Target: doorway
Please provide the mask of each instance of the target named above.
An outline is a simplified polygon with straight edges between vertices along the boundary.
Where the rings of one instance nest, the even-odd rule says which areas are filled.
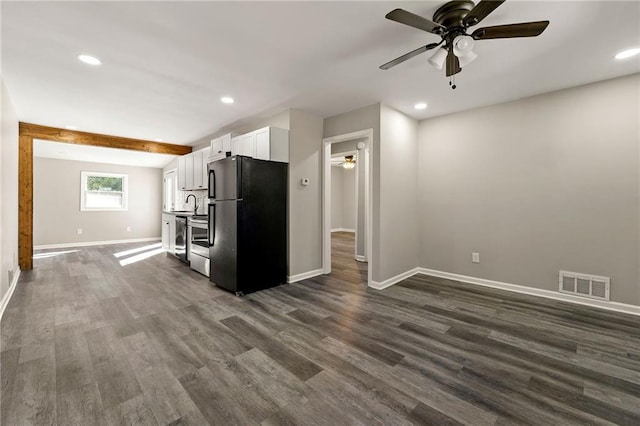
[[[323,139],[323,273],[328,274],[332,272],[332,260],[335,268],[347,268],[366,276],[365,282],[369,285],[371,281],[371,237],[372,233],[371,208],[372,199],[371,192],[371,159],[372,129],[350,133]],[[350,170],[349,178],[353,180],[353,210],[346,213],[349,217],[345,220],[341,220],[337,226],[335,210],[331,207],[339,200],[331,200],[335,195],[331,188],[336,185],[332,178],[332,174],[339,175],[334,169],[340,170],[340,166],[345,170]],[[348,168],[344,168],[344,163],[348,161],[354,161]],[[338,179],[344,180],[344,171]]]

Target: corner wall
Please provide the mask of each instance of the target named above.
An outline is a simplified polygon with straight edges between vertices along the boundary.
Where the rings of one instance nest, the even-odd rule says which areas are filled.
[[[418,267],[418,206],[417,202],[418,152],[418,122],[404,114],[383,104],[380,111],[380,137],[379,190],[380,194],[379,215],[379,233],[380,237],[379,254],[374,265],[375,276],[374,281],[383,284],[387,280],[392,280]]]
[[[319,271],[322,267],[322,167],[322,156],[323,118],[297,110],[290,110],[290,116],[289,210],[289,277],[313,271]],[[302,186],[300,182],[302,178],[309,178],[310,182],[308,186]]]
[[[419,193],[420,267],[553,291],[558,291],[558,271],[562,269],[611,277],[611,300],[640,306],[640,73],[630,76],[546,94],[521,100],[426,120],[420,123],[419,172]],[[480,264],[471,263],[471,252],[480,252]]]
[[[1,241],[0,250],[0,301],[4,298],[8,291],[13,277],[18,270],[18,261],[17,257],[18,247],[18,118],[4,82],[0,80],[1,115],[0,158],[0,185],[1,189],[0,210],[0,237]]]

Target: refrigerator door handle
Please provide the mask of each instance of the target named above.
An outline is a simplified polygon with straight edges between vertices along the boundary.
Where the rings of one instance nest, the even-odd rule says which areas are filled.
[[[209,198],[214,199],[216,195],[215,174],[215,170],[210,168],[209,173],[209,178],[208,187],[209,191],[208,192]]]
[[[215,224],[216,220],[215,213],[215,204],[211,204],[209,207],[209,224],[208,228],[209,234],[209,246],[213,246],[215,241]]]

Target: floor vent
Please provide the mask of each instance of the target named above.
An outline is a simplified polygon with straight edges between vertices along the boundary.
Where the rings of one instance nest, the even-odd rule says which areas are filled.
[[[579,296],[601,300],[610,301],[610,278],[561,270],[559,274],[559,291],[563,293],[567,293]]]

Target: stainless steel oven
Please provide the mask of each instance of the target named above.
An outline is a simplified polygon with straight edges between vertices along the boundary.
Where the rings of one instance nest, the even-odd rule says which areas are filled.
[[[196,215],[189,217],[188,223],[189,257],[191,268],[208,277],[209,275],[209,246],[208,223],[207,215]]]

